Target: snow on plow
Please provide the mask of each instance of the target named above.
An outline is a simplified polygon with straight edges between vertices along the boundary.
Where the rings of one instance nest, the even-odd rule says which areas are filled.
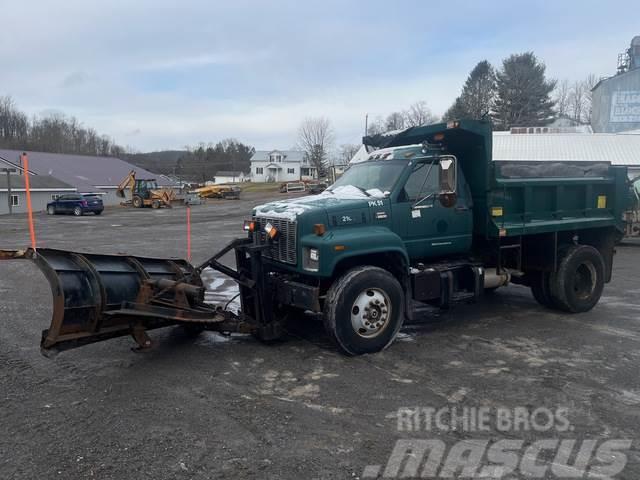
[[[30,259],[39,267],[49,282],[53,297],[53,313],[50,327],[42,332],[41,349],[45,355],[120,336],[131,335],[140,349],[151,348],[151,341],[146,334],[147,330],[180,324],[195,332],[206,329],[224,332],[252,332],[252,326],[242,321],[232,312],[204,303],[205,290],[200,275],[200,271],[184,260],[174,259],[161,259],[122,255],[87,254],[53,249],[30,249],[24,250],[0,250],[0,260]]]

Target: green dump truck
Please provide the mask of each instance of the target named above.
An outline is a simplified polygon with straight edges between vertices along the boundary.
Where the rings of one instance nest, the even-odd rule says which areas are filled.
[[[623,219],[629,192],[626,168],[603,163],[579,163],[493,162],[490,123],[464,120],[412,128],[393,136],[366,140],[378,146],[365,161],[351,166],[332,186],[319,195],[272,202],[256,207],[244,225],[248,236],[236,240],[197,268],[183,262],[132,257],[85,255],[59,251],[28,251],[18,255],[34,259],[46,273],[58,303],[51,328],[43,333],[43,349],[62,349],[130,333],[143,348],[150,343],[143,331],[182,322],[196,332],[202,329],[251,331],[263,340],[273,340],[282,334],[286,321],[303,319],[305,311],[322,317],[328,334],[345,354],[355,355],[380,351],[391,343],[404,322],[430,307],[449,308],[457,303],[480,301],[486,293],[512,282],[529,286],[536,300],[544,306],[569,313],[587,312],[597,304],[605,284],[611,280],[614,246],[626,230]],[[237,315],[204,303],[200,272],[210,266],[237,280],[242,308]],[[235,252],[236,268],[225,266],[219,259],[228,252]]]

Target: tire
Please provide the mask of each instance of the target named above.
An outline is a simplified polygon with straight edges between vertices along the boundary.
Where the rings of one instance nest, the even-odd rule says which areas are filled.
[[[390,345],[395,338],[404,321],[404,292],[398,280],[386,270],[371,266],[359,266],[348,271],[333,283],[327,294],[324,307],[323,318],[326,331],[341,351],[348,355],[357,355],[381,351]],[[364,308],[370,309],[367,316]]]
[[[54,206],[52,205],[51,205],[47,207],[47,214],[50,215],[54,215],[56,214],[56,210]]]
[[[557,308],[558,303],[551,293],[551,274],[548,272],[533,272],[531,275],[531,287],[532,293],[536,301],[541,305],[545,307],[554,309]]]
[[[96,216],[97,215],[101,215],[103,211],[102,210],[98,210],[94,212]]]
[[[156,199],[154,199],[151,204],[151,207],[154,209],[159,209],[161,205],[160,201]]]
[[[73,209],[73,214],[76,216],[81,216],[83,215],[83,211],[82,208],[78,206]]]
[[[592,246],[582,245],[575,245],[567,248],[563,253],[557,272],[550,277],[550,285],[552,296],[557,302],[557,308],[570,313],[581,313],[591,310],[599,301],[604,287],[605,273],[605,263],[599,251]]]
[[[138,196],[134,196],[132,200],[132,203],[133,207],[138,208],[142,208],[144,205],[143,199],[142,198]]]

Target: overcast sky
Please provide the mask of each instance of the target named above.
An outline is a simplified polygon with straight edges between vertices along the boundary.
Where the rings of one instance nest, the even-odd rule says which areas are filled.
[[[0,95],[12,95],[20,108],[33,115],[57,110],[72,115],[121,143],[143,151],[170,148],[233,137],[261,149],[288,148],[295,143],[297,126],[304,117],[324,115],[332,121],[337,143],[358,143],[364,128],[365,112],[373,117],[401,109],[418,100],[425,100],[437,116],[443,113],[458,93],[468,73],[478,60],[487,59],[496,66],[507,54],[531,50],[546,63],[549,77],[580,79],[592,72],[601,77],[615,73],[617,57],[640,32],[640,1],[568,0],[558,1],[348,1],[207,1],[119,0],[109,1],[65,0],[61,2],[0,0],[3,27],[0,31]]]

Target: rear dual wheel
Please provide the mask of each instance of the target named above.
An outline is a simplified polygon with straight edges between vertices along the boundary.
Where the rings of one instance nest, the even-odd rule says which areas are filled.
[[[540,304],[549,308],[553,308],[572,313],[579,313],[589,311],[598,303],[604,289],[605,265],[602,256],[598,250],[593,247],[585,245],[573,245],[561,251],[561,259],[557,271],[553,273],[545,272],[539,272],[532,279],[531,287],[533,295]]]
[[[349,270],[333,284],[327,293],[323,315],[325,328],[328,334],[341,350],[348,355],[357,355],[377,352],[384,349],[393,342],[402,324],[404,316],[404,293],[398,280],[386,270],[371,266],[361,266]]]

